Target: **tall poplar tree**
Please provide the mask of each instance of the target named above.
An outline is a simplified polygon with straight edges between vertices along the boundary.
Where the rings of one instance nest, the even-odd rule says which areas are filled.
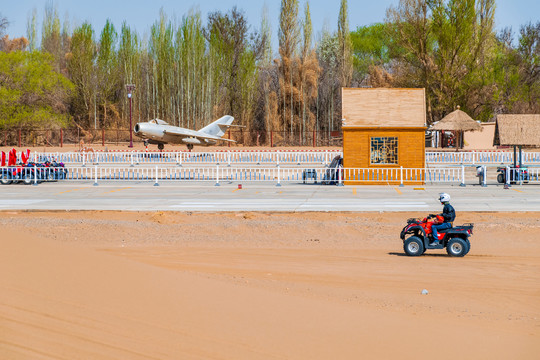
[[[339,51],[340,51],[338,60],[339,64],[339,68],[340,82],[342,87],[350,86],[352,75],[352,47],[348,16],[348,7],[347,0],[341,0],[338,24],[338,31]]]
[[[280,86],[281,100],[283,101],[282,110],[282,123],[283,129],[289,128],[291,137],[295,123],[294,118],[294,84],[293,80],[294,64],[296,57],[300,36],[300,28],[298,24],[298,0],[282,0],[281,5],[279,31],[278,30],[279,46],[279,52],[281,57],[280,70]]]

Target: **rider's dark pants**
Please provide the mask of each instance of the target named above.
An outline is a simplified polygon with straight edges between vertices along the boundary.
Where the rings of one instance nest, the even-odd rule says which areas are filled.
[[[447,222],[445,223],[440,224],[436,225],[432,225],[433,236],[435,241],[438,241],[438,236],[437,231],[451,228],[451,224]]]

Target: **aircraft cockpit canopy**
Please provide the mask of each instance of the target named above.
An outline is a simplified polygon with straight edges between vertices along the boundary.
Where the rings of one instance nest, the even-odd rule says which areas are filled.
[[[148,122],[158,125],[168,125],[168,123],[166,121],[162,120],[156,118],[156,119],[151,120]]]

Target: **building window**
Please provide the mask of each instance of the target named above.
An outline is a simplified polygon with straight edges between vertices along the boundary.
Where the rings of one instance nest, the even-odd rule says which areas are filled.
[[[371,140],[371,164],[383,164],[398,165],[398,137],[372,137]]]

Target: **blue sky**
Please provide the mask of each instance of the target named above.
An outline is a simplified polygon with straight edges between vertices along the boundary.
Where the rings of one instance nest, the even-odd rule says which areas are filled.
[[[159,16],[161,6],[172,19],[175,15],[178,20],[193,7],[198,8],[205,19],[209,12],[219,10],[225,12],[236,6],[244,11],[252,28],[259,28],[263,6],[268,8],[273,35],[274,49],[277,42],[277,30],[281,0],[256,1],[252,0],[201,0],[197,1],[183,0],[78,0],[56,0],[52,2],[58,10],[62,22],[67,15],[73,27],[87,20],[92,24],[97,35],[101,32],[107,18],[111,19],[118,30],[124,20],[140,34],[149,32],[150,27]],[[496,25],[498,30],[510,25],[515,32],[519,30],[519,26],[528,22],[536,22],[540,20],[540,0],[497,0]],[[1,0],[0,13],[11,21],[7,33],[12,37],[26,36],[26,20],[34,7],[38,12],[38,28],[41,28],[44,7],[48,0]],[[398,4],[398,0],[348,0],[351,31],[357,27],[383,21],[387,7]],[[336,29],[340,0],[310,0],[311,15],[315,34],[319,33],[325,24],[332,31]],[[299,0],[302,15],[305,1]]]

